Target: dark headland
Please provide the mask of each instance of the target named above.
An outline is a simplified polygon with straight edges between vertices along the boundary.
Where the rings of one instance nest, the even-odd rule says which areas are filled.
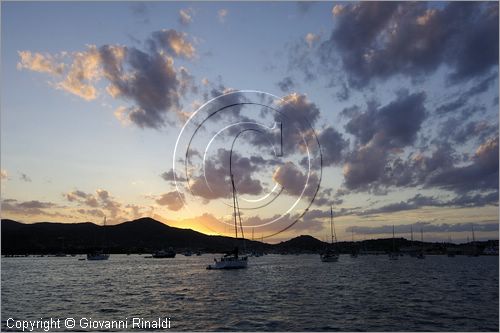
[[[7,219],[1,219],[1,245],[2,255],[51,254],[57,253],[78,254],[83,254],[98,248],[102,248],[111,253],[150,253],[156,250],[173,247],[178,253],[188,249],[209,253],[224,252],[237,245],[241,247],[244,241],[229,237],[208,235],[189,229],[184,229],[172,227],[151,218],[146,217],[139,219],[105,227],[88,222],[80,223],[63,223],[43,222],[26,224]],[[328,244],[311,236],[303,235],[278,244],[269,244],[257,241],[245,240],[246,251],[256,251],[270,253],[292,254],[305,253],[320,253]],[[458,254],[465,254],[473,246],[482,253],[484,249],[498,248],[498,240],[478,241],[473,244],[469,243],[457,244],[424,242],[423,247],[420,241],[412,241],[402,238],[395,238],[396,248],[403,252],[407,249],[424,247],[427,254],[445,254],[450,247],[454,248]],[[361,253],[378,254],[389,252],[392,248],[392,238],[351,242],[338,242],[337,246],[341,253],[350,253],[355,249]]]

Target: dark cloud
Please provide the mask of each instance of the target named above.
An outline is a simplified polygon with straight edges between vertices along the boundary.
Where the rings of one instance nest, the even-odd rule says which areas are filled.
[[[189,179],[191,191],[195,195],[207,200],[211,200],[221,198],[229,198],[232,194],[232,187],[229,167],[230,151],[223,149],[218,149],[216,155],[209,159],[205,160],[205,173]],[[261,159],[254,159],[243,157],[236,152],[233,152],[231,166],[236,189],[238,194],[258,195],[264,190],[260,180],[254,178],[252,175],[262,167]]]
[[[83,215],[92,216],[100,218],[104,218],[105,216],[104,212],[102,210],[98,209],[84,209],[82,208],[77,210],[78,213]]]
[[[351,190],[369,190],[370,188],[377,187],[378,183],[376,183],[384,174],[386,164],[388,158],[387,151],[377,146],[373,145],[374,146],[364,146],[350,153],[344,166],[344,181],[347,188]]]
[[[421,93],[411,94],[403,93],[394,101],[385,106],[378,108],[372,103],[368,105],[368,110],[353,115],[345,127],[347,132],[351,133],[359,140],[361,144],[366,144],[370,141],[375,139],[380,144],[387,148],[394,148],[403,147],[413,143],[419,130],[426,117],[426,111],[424,106],[425,94]]]
[[[277,83],[277,85],[280,89],[282,92],[287,93],[291,91],[295,86],[295,84],[293,80],[290,76],[287,76]]]
[[[446,65],[450,69],[449,76],[450,81],[457,82],[484,74],[493,67],[498,65],[498,3],[450,2],[442,8],[431,8],[426,3],[370,2],[362,2],[336,6],[333,11],[337,22],[329,40],[323,43],[320,49],[320,58],[327,66],[339,56],[351,86],[363,87],[370,83],[372,79],[384,79],[398,74],[407,75],[412,78],[434,71],[442,65]]]
[[[306,95],[293,93],[282,98],[277,108],[277,112],[273,115],[275,124],[281,123],[282,127],[282,131],[276,130],[268,135],[261,135],[261,133],[252,133],[249,140],[251,144],[260,149],[265,149],[269,147],[270,142],[277,143],[283,142],[283,154],[290,155],[298,152],[304,153],[306,144],[311,148],[315,145],[316,139],[312,130],[317,122],[320,118],[320,112],[319,107],[308,99]],[[327,136],[334,132],[327,131]]]
[[[441,168],[438,172],[429,175],[425,183],[427,187],[438,187],[460,193],[482,190],[498,190],[499,178],[499,169],[498,136],[489,139],[479,146],[471,160],[471,163],[464,166],[453,166],[445,168]]]
[[[186,179],[174,173],[173,169],[170,169],[170,170],[161,174],[160,177],[166,181],[186,181]]]
[[[302,74],[305,81],[310,82],[317,78],[316,67],[316,55],[314,52],[317,48],[310,48],[307,42],[301,39],[300,41],[287,45],[288,61],[288,71],[297,71]]]
[[[296,166],[293,162],[287,162],[276,169],[273,175],[273,180],[284,188],[285,193],[295,196],[299,196],[303,195],[307,197],[312,197],[316,192],[319,186],[319,179],[317,174],[313,172],[310,173],[308,178],[307,170],[302,171],[300,167]]]
[[[108,46],[103,46],[100,51],[103,56],[105,74],[112,85],[115,96],[128,99],[133,101],[138,105],[126,108],[126,115],[130,121],[142,128],[148,127],[153,128],[159,128],[165,125],[165,116],[168,111],[173,110],[174,112],[179,109],[179,94],[178,90],[180,85],[176,70],[173,66],[173,61],[165,57],[158,53],[149,54],[134,48],[130,48],[124,49],[127,64],[130,68],[131,76],[129,72],[124,72],[123,63],[116,59],[115,55],[111,53]]]
[[[401,93],[396,100],[383,107],[378,107],[373,103],[368,104],[367,110],[363,112],[352,108],[344,110],[343,115],[350,119],[345,127],[347,132],[355,136],[357,144],[355,149],[347,155],[344,170],[345,184],[348,189],[364,190],[379,188],[387,174],[388,166],[395,158],[396,154],[400,149],[412,145],[415,141],[418,133],[426,116],[426,111],[424,105],[425,97],[424,93],[413,94]],[[397,158],[394,163],[398,162]]]
[[[120,214],[122,214],[122,205],[113,198],[107,190],[99,189],[94,193],[96,194],[89,193],[79,190],[75,190],[71,192],[65,193],[62,195],[70,202],[78,203],[81,206],[85,206],[90,207],[94,209],[101,209],[107,211],[107,215],[116,220],[119,219]],[[95,216],[95,214],[90,214]]]
[[[321,131],[318,136],[319,142],[320,142],[323,155],[323,165],[326,166],[336,165],[340,163],[344,160],[344,155],[349,146],[349,141],[345,139],[341,133],[331,127],[327,127],[327,128]]]
[[[36,200],[26,201],[20,201],[13,199],[4,199],[1,203],[1,209],[3,214],[9,214],[26,215],[24,216],[33,215],[40,215],[54,217],[67,217],[69,216],[56,212],[49,211],[51,209],[59,209],[63,207],[51,202],[44,202]]]
[[[151,53],[160,53],[160,51],[165,51],[167,54],[175,56],[189,59],[195,56],[195,49],[191,43],[186,39],[187,35],[183,33],[177,31],[173,29],[164,29],[157,31],[153,32],[148,40],[149,47],[151,48]]]
[[[36,64],[32,64],[31,52],[20,52],[21,62],[18,67],[40,72],[40,62],[44,63],[44,71],[61,81],[53,85],[87,100],[95,100],[99,94],[96,83],[102,79],[107,81],[106,91],[112,98],[120,98],[133,103],[130,105],[121,107],[114,113],[122,122],[130,122],[142,128],[161,128],[170,120],[168,116],[174,115],[178,117],[182,114],[180,101],[181,97],[190,92],[198,92],[193,77],[185,67],[175,68],[174,63],[174,58],[180,58],[191,59],[195,57],[195,49],[186,34],[171,29],[154,31],[146,41],[146,50],[141,50],[137,48],[117,45],[105,45],[98,47],[92,45],[82,52],[69,53],[65,58],[71,60],[70,64],[54,64],[63,69],[60,73],[46,70],[48,58],[53,59],[50,55],[41,57]]]
[[[493,192],[488,194],[465,195],[457,196],[455,198],[448,200],[444,200],[431,196],[426,196],[418,194],[407,200],[389,204],[377,208],[355,211],[350,212],[355,215],[362,216],[398,212],[418,209],[424,207],[457,207],[461,208],[466,207],[481,207],[489,205],[498,205],[498,192]]]
[[[445,102],[437,107],[436,112],[439,115],[443,115],[451,112],[455,112],[466,107],[470,105],[470,100],[475,96],[483,93],[487,91],[493,82],[494,83],[498,78],[498,74],[499,73],[495,72],[490,75],[484,78],[479,78],[473,81],[472,87],[466,90],[458,92],[459,97],[450,101]]]
[[[20,176],[20,180],[24,181],[25,182],[30,182],[32,181],[30,177],[27,175],[23,173]]]
[[[155,200],[157,204],[164,206],[167,206],[168,209],[173,211],[177,211],[181,209],[184,205],[184,202],[185,198],[183,194],[176,191],[172,191],[172,192],[165,193],[160,196]]]
[[[451,117],[443,122],[440,132],[442,139],[447,139],[454,143],[462,145],[468,142],[472,139],[482,142],[493,135],[498,131],[498,125],[483,120],[479,121],[470,121],[465,123],[461,120],[453,117]]]
[[[414,232],[421,229],[427,232],[445,233],[452,232],[471,232],[473,227],[474,230],[479,232],[498,231],[499,227],[497,221],[483,221],[485,222],[473,223],[449,223],[436,224],[429,222],[419,222],[409,225],[400,225],[394,226],[395,233],[410,233],[413,227]],[[392,234],[393,228],[392,224],[374,227],[366,226],[351,226],[346,228],[346,232],[353,232],[357,234]]]

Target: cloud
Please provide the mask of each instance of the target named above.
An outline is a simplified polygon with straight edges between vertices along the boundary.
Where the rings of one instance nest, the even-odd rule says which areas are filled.
[[[403,147],[413,143],[419,130],[426,117],[426,111],[424,106],[425,94],[421,93],[411,94],[403,93],[394,101],[385,106],[378,108],[374,105],[368,105],[368,109],[364,112],[357,112],[350,116],[350,119],[346,126],[346,131],[352,134],[358,139],[361,144],[366,144],[372,140],[385,147],[392,148]]]
[[[450,116],[443,124],[440,131],[440,138],[448,139],[455,143],[463,145],[473,139],[483,141],[495,134],[498,130],[498,126],[492,124],[486,120],[482,120],[465,122],[459,119]]]
[[[55,76],[53,71],[45,71],[58,80],[54,86],[87,100],[95,100],[99,94],[97,83],[103,79],[108,82],[106,92],[113,98],[118,98],[132,102],[132,105],[121,107],[114,113],[122,123],[132,123],[142,128],[160,128],[166,125],[168,116],[172,114],[179,116],[181,107],[180,98],[186,93],[195,89],[192,77],[185,67],[175,68],[173,57],[192,59],[195,55],[196,51],[194,47],[187,39],[187,35],[171,29],[153,32],[146,42],[148,49],[144,51],[136,48],[118,45],[88,46],[85,51],[69,53],[65,56],[70,62],[59,67],[65,69]],[[35,56],[26,56],[26,51],[21,51],[21,65],[24,59],[25,64],[17,67],[30,69],[27,59],[31,59]],[[46,57],[42,59],[53,59]]]
[[[457,82],[485,74],[493,67],[498,66],[498,4],[472,3],[449,3],[441,8],[429,8],[426,3],[370,2],[335,5],[333,12],[336,23],[330,38],[321,45],[320,59],[326,64],[334,63],[339,56],[351,86],[364,87],[374,79],[385,79],[395,75],[406,75],[412,78],[424,74],[433,72],[443,65],[449,68],[448,77],[451,82]]]
[[[372,103],[368,105],[367,111],[362,112],[357,108],[344,110],[343,114],[350,119],[345,127],[347,132],[355,136],[357,143],[356,148],[348,154],[343,168],[346,188],[351,189],[376,189],[387,174],[387,165],[401,149],[413,144],[426,116],[426,111],[424,105],[425,97],[424,93],[413,94],[401,93],[396,100],[383,107],[378,107]]]
[[[292,43],[287,44],[288,66],[287,70],[290,72],[293,71],[298,71],[303,74],[304,80],[307,82],[311,82],[317,78],[317,59],[316,49],[308,47],[307,42],[306,44],[302,38],[300,40]]]
[[[181,209],[184,205],[184,201],[185,199],[184,194],[180,193],[176,191],[172,191],[172,192],[165,193],[160,196],[155,200],[157,204],[164,206],[167,206],[168,209],[173,211],[177,211]]]
[[[159,176],[166,181],[186,181],[186,179],[174,173],[173,169],[169,169],[171,170],[164,172]]]
[[[305,40],[309,48],[312,48],[315,44],[320,38],[320,36],[313,33],[309,33],[305,36]]]
[[[107,216],[113,221],[123,220],[122,204],[115,200],[110,194],[107,190],[97,189],[95,194],[89,193],[79,190],[75,190],[71,192],[65,193],[62,195],[70,202],[78,203],[81,206],[85,206],[90,207],[94,209],[100,209],[106,211]]]
[[[341,4],[337,4],[333,6],[332,11],[332,15],[335,16],[339,16],[344,11],[345,7],[345,6]]]
[[[97,90],[94,85],[101,77],[100,60],[100,54],[95,46],[91,45],[85,52],[74,52],[72,59],[72,63],[69,67],[69,69],[63,81],[59,82],[55,87],[62,89],[86,100],[94,100],[97,96]]]
[[[227,198],[232,196],[232,188],[229,167],[230,151],[219,148],[215,156],[205,161],[205,177],[202,175],[198,175],[189,179],[191,191],[195,195],[207,200],[211,200],[221,198]],[[259,179],[253,179],[253,173],[259,170],[264,160],[244,157],[233,151],[232,160],[232,170],[234,177],[235,187],[239,195],[244,194],[257,195],[262,193],[263,187]]]
[[[193,18],[193,14],[192,9],[188,8],[186,9],[181,9],[179,12],[179,22],[183,25],[188,25],[192,22]]]
[[[448,223],[436,224],[429,222],[419,222],[409,225],[398,225],[394,226],[395,233],[410,233],[413,227],[414,232],[420,229],[424,230],[425,232],[438,233],[461,232],[471,232],[472,228],[478,232],[498,231],[498,221],[484,221],[486,222],[468,223]],[[351,226],[346,228],[346,232],[353,232],[357,234],[392,234],[393,228],[392,224],[374,227],[366,226]]]
[[[319,181],[318,177],[315,173],[311,173],[308,180],[307,173],[302,172],[300,168],[296,166],[293,162],[286,162],[286,163],[278,167],[275,171],[272,177],[275,182],[281,185],[284,189],[285,193],[295,196],[301,196],[302,194],[306,196],[311,196],[315,194],[317,189],[319,185]]]
[[[55,217],[61,217],[66,218],[70,216],[57,212],[48,211],[46,210],[64,208],[52,202],[44,202],[36,200],[26,201],[20,201],[13,199],[4,199],[1,203],[2,214],[12,214],[26,216],[40,215],[44,216]]]
[[[173,66],[173,59],[164,57],[158,53],[148,54],[134,48],[127,49],[127,59],[133,75],[122,74],[121,67],[119,72],[108,70],[106,74],[109,80],[116,91],[118,96],[122,98],[132,100],[137,105],[126,108],[122,115],[133,123],[142,128],[159,128],[165,125],[165,117],[168,111],[175,112],[179,107],[179,93],[178,95],[179,82],[175,68]],[[103,48],[101,52],[108,55],[113,61],[108,48]]]
[[[54,58],[50,55],[44,55],[38,52],[33,53],[29,51],[19,51],[18,53],[20,60],[17,64],[17,70],[26,69],[33,71],[43,73],[47,73],[53,75],[62,75],[65,68],[65,65],[61,63],[57,63]]]
[[[424,207],[457,207],[461,208],[466,207],[481,207],[489,205],[498,205],[498,192],[493,192],[493,193],[482,195],[483,194],[455,196],[455,198],[448,200],[443,200],[430,196],[425,196],[418,194],[407,200],[389,204],[376,208],[358,211],[353,213],[360,216],[391,213],[418,209]]]
[[[158,52],[162,50],[172,55],[188,59],[194,58],[195,54],[195,49],[193,45],[186,39],[187,35],[184,33],[179,32],[173,29],[164,29],[162,30],[153,32],[148,42],[150,46],[154,52]]]
[[[469,101],[475,96],[480,94],[486,92],[492,84],[496,81],[499,73],[495,72],[483,78],[479,78],[473,81],[473,85],[469,89],[460,91],[458,95],[459,97],[450,101],[447,101],[437,107],[436,112],[439,115],[443,115],[454,112],[453,113],[470,105]]]
[[[452,166],[441,168],[429,176],[426,182],[426,187],[439,187],[445,189],[454,191],[458,193],[464,193],[472,191],[487,190],[498,190],[499,176],[499,169],[498,136],[487,140],[478,147],[474,155],[471,159],[471,163],[464,166]]]
[[[224,23],[227,16],[229,12],[227,9],[221,9],[219,10],[218,10],[217,14],[218,18],[221,23]]]
[[[100,218],[104,218],[105,217],[105,213],[102,210],[98,209],[78,209],[77,212],[82,215],[88,215]]]
[[[23,173],[20,176],[20,180],[26,182],[30,182],[32,181],[30,177]]]
[[[291,77],[287,76],[277,83],[277,85],[280,89],[281,91],[286,93],[291,91],[295,86],[295,84]]]
[[[304,149],[304,140],[308,139],[313,135],[311,129],[320,117],[320,111],[317,105],[309,100],[306,95],[296,93],[292,93],[283,97],[278,106],[278,112],[275,116],[275,122],[281,122],[283,125],[283,132],[276,131],[272,136],[272,142],[280,142],[280,134],[283,138],[283,150],[285,154],[292,154]],[[269,136],[253,135],[251,140],[254,145],[258,147],[268,147],[269,143]]]
[[[327,127],[320,132],[318,136],[319,142],[320,142],[323,155],[323,166],[329,166],[339,164],[344,161],[344,156],[349,146],[349,141],[345,139],[341,133],[331,127]]]

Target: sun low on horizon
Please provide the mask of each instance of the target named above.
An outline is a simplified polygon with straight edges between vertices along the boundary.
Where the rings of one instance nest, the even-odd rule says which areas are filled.
[[[2,2],[1,189],[1,218],[25,222],[85,222],[117,224],[147,216],[174,227],[187,228],[208,234],[234,236],[234,222],[240,221],[245,237],[274,243],[304,234],[328,241],[333,218],[338,240],[359,240],[392,237],[393,227],[399,237],[409,238],[411,231],[425,233],[425,240],[464,242],[474,229],[477,240],[498,239],[499,209],[498,2],[455,3],[451,2],[411,3],[335,2],[14,2]]]

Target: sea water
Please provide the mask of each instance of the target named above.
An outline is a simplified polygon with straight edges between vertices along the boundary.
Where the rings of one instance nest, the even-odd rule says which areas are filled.
[[[354,258],[342,254],[338,262],[322,263],[318,255],[270,255],[249,259],[248,269],[226,271],[206,270],[206,266],[213,262],[214,254],[186,257],[179,254],[174,259],[150,259],[135,255],[112,255],[108,261],[77,260],[85,257],[48,257],[2,258],[1,314],[3,330],[17,330],[12,326],[15,321],[59,320],[60,326],[49,330],[71,330],[64,325],[68,318],[74,319],[74,330],[86,331],[105,330],[154,330],[152,323],[168,323],[170,330],[226,331],[499,331],[499,310],[498,257],[427,256],[424,261],[407,256],[391,261],[384,255],[370,255]],[[151,324],[143,327],[101,326],[115,321],[130,325],[135,321]],[[81,321],[100,326],[80,327]]]

